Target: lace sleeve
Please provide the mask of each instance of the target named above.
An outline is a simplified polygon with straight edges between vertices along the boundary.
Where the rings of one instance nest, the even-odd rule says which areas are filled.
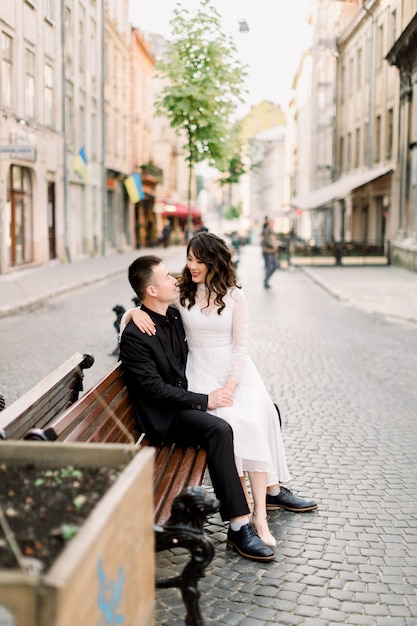
[[[247,301],[244,292],[240,289],[234,288],[231,293],[231,296],[234,301],[232,327],[232,332],[233,354],[231,365],[229,371],[228,380],[232,381],[237,384],[239,382],[246,358],[248,354],[248,329],[249,323]]]

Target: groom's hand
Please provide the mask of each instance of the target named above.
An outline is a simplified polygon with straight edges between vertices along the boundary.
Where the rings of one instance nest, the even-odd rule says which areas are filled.
[[[233,394],[225,388],[219,388],[209,393],[208,398],[208,410],[212,410],[221,407],[233,406]]]

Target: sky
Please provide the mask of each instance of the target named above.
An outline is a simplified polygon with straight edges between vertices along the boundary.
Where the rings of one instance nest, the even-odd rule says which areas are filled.
[[[212,0],[223,20],[223,32],[231,35],[235,41],[241,63],[248,66],[247,91],[246,102],[240,113],[244,114],[263,100],[267,100],[280,105],[283,111],[287,112],[292,93],[291,85],[302,55],[302,51],[308,48],[310,29],[306,21],[307,10],[312,0]],[[168,39],[170,34],[169,23],[178,0],[130,0],[130,20],[133,26],[141,30],[163,35]],[[198,0],[180,0],[179,5],[190,10],[199,6]],[[244,33],[239,32],[239,22],[245,20],[250,32]]]

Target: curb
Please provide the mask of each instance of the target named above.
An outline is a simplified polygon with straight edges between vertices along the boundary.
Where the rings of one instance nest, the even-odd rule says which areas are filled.
[[[0,318],[3,318],[29,310],[34,310],[39,307],[45,302],[55,297],[75,290],[79,288],[100,282],[112,277],[125,273],[125,269],[120,269],[112,272],[100,275],[74,283],[67,285],[38,297],[29,298],[24,302],[9,306],[0,306]]]

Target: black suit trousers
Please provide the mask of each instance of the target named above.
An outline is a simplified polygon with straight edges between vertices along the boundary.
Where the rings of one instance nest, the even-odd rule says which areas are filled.
[[[246,515],[250,512],[235,464],[233,442],[233,430],[225,420],[204,411],[183,409],[176,412],[174,419],[164,440],[166,442],[175,442],[185,445],[200,445],[207,450],[208,467],[212,483],[216,496],[220,502],[220,513],[223,521],[239,516]]]

